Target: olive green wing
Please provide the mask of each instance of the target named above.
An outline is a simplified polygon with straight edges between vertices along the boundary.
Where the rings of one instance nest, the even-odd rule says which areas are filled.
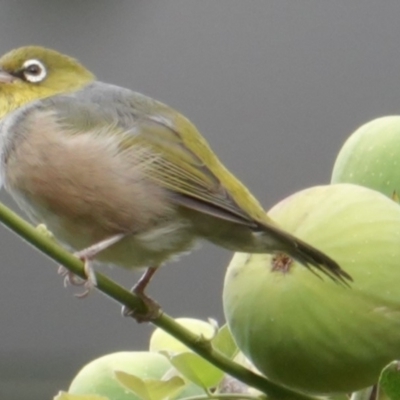
[[[154,153],[159,155],[154,161],[156,166],[150,170],[151,176],[157,183],[170,191],[174,196],[174,200],[182,206],[202,212],[220,218],[252,227],[256,227],[257,223],[236,201],[235,194],[241,194],[246,197],[247,191],[222,165],[196,129],[189,121],[179,115],[175,116],[173,121],[160,115],[146,115],[140,117],[137,123],[140,132],[134,140],[150,148]],[[223,183],[221,173],[232,185],[232,179],[237,193],[232,193]],[[244,193],[238,193],[241,189]]]

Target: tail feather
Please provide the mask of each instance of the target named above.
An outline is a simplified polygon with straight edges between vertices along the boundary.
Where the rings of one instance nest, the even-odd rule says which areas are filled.
[[[291,252],[288,248],[288,254],[309,269],[311,272],[315,273],[319,276],[316,270],[320,271],[333,280],[341,284],[349,285],[348,281],[352,281],[351,276],[339,266],[339,264],[327,255],[308,244],[298,239],[295,239]]]
[[[349,282],[353,281],[352,277],[340,267],[338,263],[321,251],[290,234],[274,226],[267,226],[263,225],[263,235],[273,236],[275,240],[281,244],[281,251],[285,253],[299,262],[315,274],[320,277],[319,272],[321,272],[336,282],[349,286]]]

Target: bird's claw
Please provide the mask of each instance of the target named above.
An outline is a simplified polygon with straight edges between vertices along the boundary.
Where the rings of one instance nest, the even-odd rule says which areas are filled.
[[[84,292],[74,294],[75,297],[80,298],[84,298],[88,296],[93,289],[97,286],[97,282],[96,278],[95,273],[91,265],[91,260],[83,257],[78,253],[73,254],[84,262],[84,270],[86,279],[81,278],[70,271],[63,266],[59,266],[58,273],[64,278],[63,283],[65,288],[71,285],[76,286],[84,286]]]
[[[162,313],[161,307],[156,301],[149,297],[145,294],[140,292],[135,292],[135,288],[131,291],[141,299],[145,306],[146,311],[144,313],[134,309],[130,309],[125,306],[122,309],[122,315],[125,317],[130,317],[135,319],[139,323],[150,322],[158,318]]]

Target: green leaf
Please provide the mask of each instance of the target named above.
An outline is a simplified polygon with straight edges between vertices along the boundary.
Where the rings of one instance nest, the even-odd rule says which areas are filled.
[[[224,372],[217,368],[201,357],[191,352],[186,352],[175,355],[168,356],[172,365],[187,379],[197,385],[205,389],[211,388],[217,386],[219,382],[223,379]]]
[[[64,392],[60,392],[52,399],[55,400],[111,400],[107,398],[102,396],[94,395],[79,395],[71,394]]]
[[[168,397],[170,398],[178,392],[186,385],[182,378],[175,376],[167,380],[147,379],[142,379],[134,375],[132,375],[122,371],[115,371],[116,379],[125,387],[133,392],[143,400],[162,400]]]
[[[215,337],[211,341],[213,348],[220,352],[224,355],[230,359],[232,359],[238,354],[239,350],[227,325],[221,327]]]
[[[400,365],[399,361],[393,361],[382,370],[379,382],[379,386],[384,392],[391,400],[400,400]]]

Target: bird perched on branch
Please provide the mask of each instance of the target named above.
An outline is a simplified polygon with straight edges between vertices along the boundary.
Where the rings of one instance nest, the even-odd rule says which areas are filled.
[[[270,219],[256,199],[221,163],[193,124],[175,110],[160,102],[128,89],[97,81],[94,75],[75,59],[46,48],[31,46],[13,50],[0,58],[0,108],[1,174],[6,188],[25,212],[35,223],[44,223],[55,236],[74,250],[86,262],[88,274],[91,260],[117,265],[126,268],[149,267],[134,289],[141,296],[156,268],[175,255],[189,250],[197,239],[205,239],[229,250],[253,253],[283,253],[315,271],[320,271],[339,282],[351,278],[331,258],[282,229]]]

